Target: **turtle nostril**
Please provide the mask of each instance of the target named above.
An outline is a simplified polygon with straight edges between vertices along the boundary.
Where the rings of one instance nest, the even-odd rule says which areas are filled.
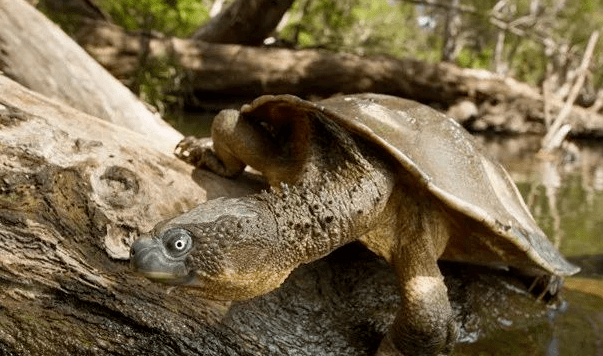
[[[130,249],[130,256],[131,258],[135,256],[137,252],[137,242],[135,241],[132,245]]]
[[[153,240],[146,238],[142,238],[135,240],[132,244],[130,248],[130,257],[133,257],[148,248],[153,246]]]

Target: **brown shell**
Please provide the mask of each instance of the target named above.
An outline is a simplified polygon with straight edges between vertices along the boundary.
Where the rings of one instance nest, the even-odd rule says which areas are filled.
[[[580,270],[564,259],[535,222],[513,182],[502,166],[486,155],[474,139],[456,121],[429,107],[415,102],[391,96],[374,94],[359,94],[329,98],[317,103],[306,101],[290,95],[263,96],[241,109],[242,114],[264,110],[270,106],[270,116],[278,116],[278,107],[311,112],[319,111],[343,127],[378,144],[416,178],[418,183],[437,197],[447,206],[469,218],[477,224],[470,234],[451,240],[442,258],[468,262],[509,265],[529,270],[543,270],[558,275],[571,275]]]

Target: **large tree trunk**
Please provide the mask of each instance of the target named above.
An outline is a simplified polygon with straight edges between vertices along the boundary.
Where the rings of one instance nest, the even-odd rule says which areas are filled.
[[[494,130],[521,133],[536,133],[543,134],[546,130],[543,111],[544,99],[539,90],[526,84],[483,70],[464,69],[449,63],[431,64],[411,59],[398,59],[387,57],[365,57],[343,53],[336,53],[320,50],[294,50],[279,48],[248,47],[237,45],[217,44],[167,37],[155,36],[149,40],[150,56],[170,61],[186,73],[186,88],[194,93],[193,98],[203,103],[238,99],[242,102],[263,94],[287,93],[302,96],[327,96],[338,93],[372,92],[385,93],[409,98],[445,109],[460,100],[469,100],[476,104],[478,120],[466,124],[472,128],[483,130]],[[141,50],[139,35],[126,33],[117,26],[93,26],[86,33],[82,33],[78,40],[96,59],[118,77],[127,77],[136,67],[139,54]],[[567,120],[572,126],[572,135],[603,136],[603,114],[574,105]],[[550,98],[551,115],[555,116],[562,108],[563,102]]]
[[[284,14],[294,2],[294,0],[237,0],[226,9],[213,18],[194,33],[192,38],[206,42],[238,44],[255,46],[253,45],[261,45],[263,41],[277,26]]]
[[[154,141],[155,147],[160,147],[167,153],[183,136],[164,122],[158,115],[153,113],[123,85],[94,60],[76,43],[59,28],[30,5],[23,0],[0,0],[0,71],[31,89],[64,102],[89,114],[125,127],[148,136]]]
[[[195,169],[157,150],[153,142],[144,136],[103,121],[46,98],[0,76],[0,268],[0,354],[5,355],[290,355],[371,355],[392,320],[399,302],[395,278],[388,265],[359,246],[348,246],[319,261],[296,269],[280,289],[264,296],[238,303],[214,302],[199,298],[194,291],[152,283],[132,273],[127,262],[129,246],[134,239],[162,219],[180,212],[204,200],[226,195],[235,196],[258,191],[265,183],[249,173],[234,182]],[[506,335],[499,328],[499,319],[510,320],[513,325],[532,325],[543,332],[544,341],[552,335],[551,325],[544,316],[547,310],[544,303],[535,303],[519,281],[492,271],[482,271],[458,266],[444,267],[449,292],[464,336],[489,339]],[[474,345],[459,345],[462,350]]]

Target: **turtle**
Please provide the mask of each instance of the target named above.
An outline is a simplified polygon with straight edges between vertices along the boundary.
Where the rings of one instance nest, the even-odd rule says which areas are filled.
[[[241,300],[264,294],[277,288],[298,265],[316,260],[345,244],[358,241],[391,264],[397,278],[402,303],[393,323],[380,344],[376,355],[432,355],[449,354],[456,340],[457,330],[438,260],[457,261],[519,271],[524,275],[550,282],[551,293],[563,278],[580,270],[564,258],[534,221],[517,188],[504,168],[486,153],[478,142],[457,122],[432,108],[414,101],[382,94],[366,93],[336,96],[314,103],[288,94],[262,96],[236,110],[223,110],[214,118],[210,138],[185,137],[177,146],[175,154],[188,163],[226,177],[236,177],[249,166],[263,174],[271,188],[239,198],[219,198],[207,201],[182,214],[158,223],[151,232],[135,241],[131,247],[131,262],[135,270],[154,281],[197,288],[206,299]]]

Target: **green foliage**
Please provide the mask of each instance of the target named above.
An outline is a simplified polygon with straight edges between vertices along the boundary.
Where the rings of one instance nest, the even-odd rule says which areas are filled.
[[[209,18],[207,6],[204,5],[202,1],[196,0],[99,0],[98,5],[109,14],[115,23],[123,27],[128,30],[155,30],[165,34],[183,37],[188,36],[204,22]]]
[[[99,0],[99,6],[108,13],[114,22],[127,30],[134,31],[157,31],[164,34],[182,37],[188,36],[198,28],[209,18],[207,6],[201,1],[197,0]],[[145,58],[140,59],[139,67],[134,77],[130,82],[130,88],[141,97],[141,99],[157,108],[162,114],[168,108],[180,107],[182,103],[181,97],[183,90],[182,80],[183,74],[169,58]]]
[[[530,83],[539,83],[545,74],[546,64],[546,58],[543,53],[541,46],[533,42],[529,41],[521,44],[517,49],[513,57],[509,59],[510,63],[509,64],[513,70],[513,75],[518,78],[520,78],[524,81]]]
[[[183,82],[183,73],[174,62],[168,58],[148,58],[140,67],[135,76],[130,86],[132,90],[138,94],[142,100],[158,109],[163,114],[173,109],[182,107],[183,103],[183,94],[185,85]]]
[[[387,54],[395,56],[413,56],[421,58],[433,58],[434,51],[427,44],[428,33],[418,28],[416,21],[415,6],[404,2],[396,2],[385,0],[298,0],[290,11],[290,21],[280,33],[281,37],[303,48],[312,47],[317,47],[360,54]]]
[[[493,50],[488,48],[482,51],[476,51],[475,49],[463,48],[459,54],[456,60],[457,64],[463,67],[485,69],[489,69],[493,55]]]
[[[448,9],[417,5],[401,0],[298,0],[290,11],[290,21],[279,34],[282,38],[295,44],[299,47],[317,47],[360,54],[385,54],[400,57],[412,57],[433,62],[440,61],[443,44],[444,25]],[[554,17],[547,17],[560,2],[556,0],[540,0],[541,7],[537,26],[523,28],[528,34],[523,36],[506,30],[502,58],[508,67],[508,73],[521,80],[534,84],[540,83],[545,73],[547,60],[543,43],[546,36],[559,45],[566,44],[570,45],[571,66],[575,67],[576,59],[580,59],[591,32],[603,28],[603,4],[601,0],[591,0],[570,2],[566,1]],[[460,5],[473,7],[474,12],[460,12],[463,46],[456,59],[460,66],[493,70],[496,42],[501,29],[493,24],[491,16],[497,0],[462,0]],[[502,20],[507,23],[530,14],[531,0],[511,0]],[[421,28],[416,23],[421,16],[431,19],[436,26],[432,28]],[[603,85],[603,71],[594,71],[592,78],[595,87]],[[600,68],[603,64],[603,56],[595,56],[591,68]],[[603,38],[599,45],[603,45]]]

